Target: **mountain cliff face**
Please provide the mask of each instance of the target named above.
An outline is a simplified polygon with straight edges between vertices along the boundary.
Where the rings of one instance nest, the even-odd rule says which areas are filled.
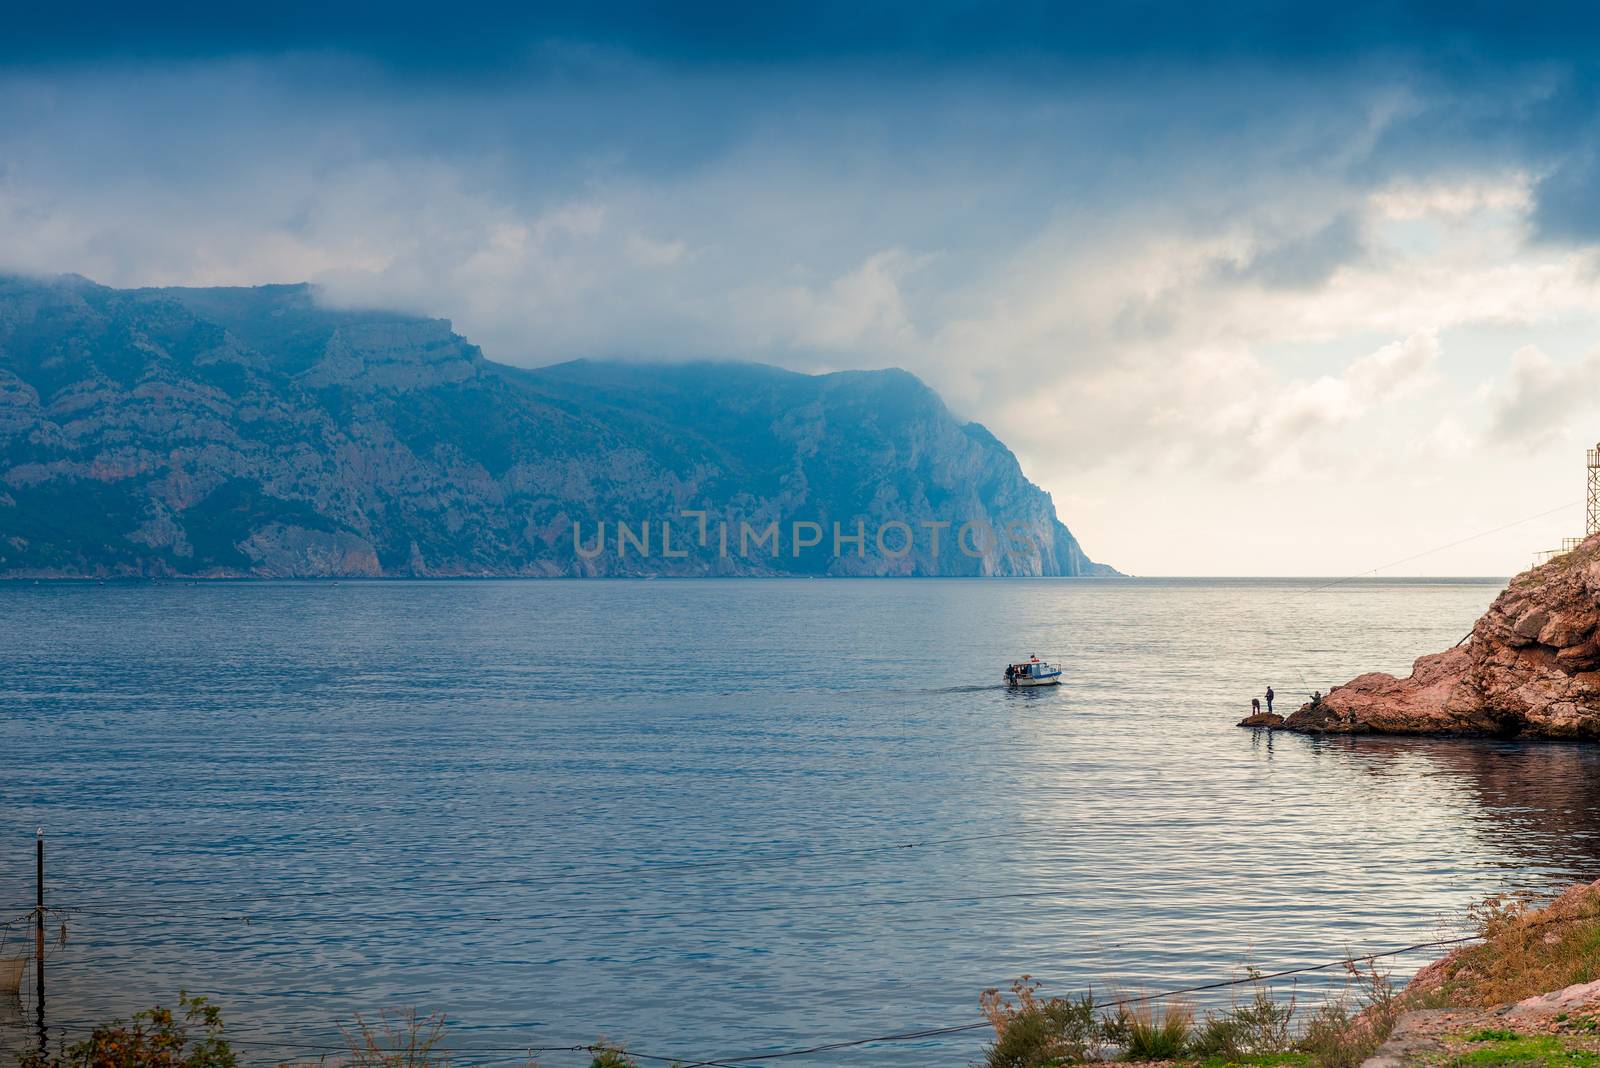
[[[1417,659],[1411,675],[1401,680],[1380,672],[1360,676],[1283,719],[1251,717],[1241,725],[1275,727],[1308,733],[1457,734],[1572,739],[1600,739],[1600,535],[1592,536],[1572,551],[1516,577],[1477,622],[1463,645]]]
[[[1077,575],[1116,573],[1087,559],[1043,492],[1025,479],[1014,456],[978,424],[959,424],[927,386],[900,370],[809,376],[748,364],[658,365],[583,361],[529,371],[493,364],[442,320],[321,308],[309,287],[115,290],[72,277],[48,281],[0,277],[0,576],[344,576],[752,574]]]

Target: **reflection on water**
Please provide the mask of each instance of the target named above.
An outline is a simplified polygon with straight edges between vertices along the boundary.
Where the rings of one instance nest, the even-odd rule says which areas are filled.
[[[1600,878],[1600,751],[1586,745],[1562,743],[1524,743],[1455,739],[1360,738],[1321,740],[1320,746],[1340,753],[1377,779],[1402,780],[1429,774],[1458,785],[1472,797],[1464,829],[1494,850],[1506,854],[1517,867],[1544,873],[1553,879],[1567,877]]]
[[[1596,870],[1592,756],[1577,746],[1276,737],[1232,727],[1268,683],[1289,703],[1366,670],[1405,671],[1413,657],[1451,644],[1498,592],[1492,583],[1106,583],[964,581],[263,584],[0,588],[0,752],[0,910],[30,905],[32,829],[48,828],[51,902],[75,909],[50,977],[55,1026],[130,1012],[185,987],[216,996],[255,1062],[291,1057],[271,1042],[328,1043],[348,1013],[403,1004],[450,1014],[459,1047],[480,1050],[625,1038],[642,1052],[716,1058],[975,1019],[978,991],[1030,972],[1058,991],[1090,984],[1156,989],[1419,941],[1457,928],[1467,903],[1503,889],[1548,889]],[[794,1059],[795,1065],[970,1063],[981,1033]],[[1065,664],[1066,686],[1008,692],[999,675],[1008,659],[1033,651]]]

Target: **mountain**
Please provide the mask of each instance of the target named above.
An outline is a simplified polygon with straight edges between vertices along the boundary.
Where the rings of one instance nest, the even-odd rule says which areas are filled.
[[[1115,575],[1086,557],[1043,491],[1025,479],[1014,455],[980,425],[956,421],[933,390],[901,370],[806,375],[755,364],[575,362],[532,370],[493,364],[442,320],[322,307],[310,286],[118,290],[74,276],[45,280],[0,276],[0,577],[154,576],[831,575]]]

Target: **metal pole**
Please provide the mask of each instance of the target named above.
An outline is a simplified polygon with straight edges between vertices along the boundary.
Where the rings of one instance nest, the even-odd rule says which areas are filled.
[[[36,956],[35,960],[36,1006],[39,1034],[41,1045],[46,1041],[44,1020],[45,1004],[45,977],[44,973],[45,955],[44,853],[44,838],[42,827],[37,831],[36,844],[36,897],[35,920]]]

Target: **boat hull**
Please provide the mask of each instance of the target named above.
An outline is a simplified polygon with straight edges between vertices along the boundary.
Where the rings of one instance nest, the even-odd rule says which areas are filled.
[[[1031,687],[1057,685],[1061,682],[1060,674],[1039,678],[1025,677],[1012,680],[1011,685],[1015,687]]]

